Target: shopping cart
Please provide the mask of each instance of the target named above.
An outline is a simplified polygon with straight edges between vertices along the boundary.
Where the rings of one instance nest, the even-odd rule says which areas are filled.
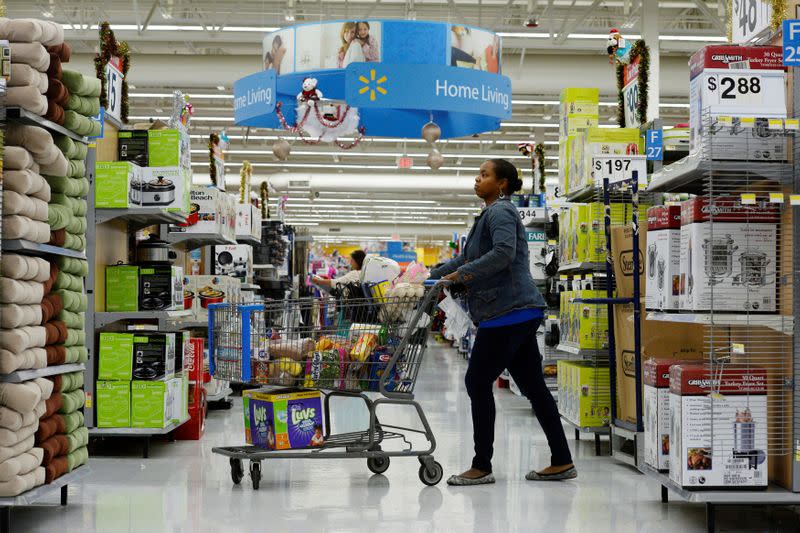
[[[213,448],[212,452],[228,457],[234,484],[240,483],[244,476],[243,460],[251,461],[249,471],[254,490],[259,488],[261,476],[261,461],[267,459],[312,458],[365,458],[370,471],[379,475],[388,469],[391,457],[411,456],[420,459],[419,478],[425,485],[436,485],[443,476],[443,468],[433,457],[436,441],[422,407],[414,399],[414,388],[420,369],[441,284],[429,283],[423,286],[409,288],[402,294],[382,291],[382,286],[368,287],[363,296],[338,299],[301,298],[267,302],[261,305],[212,304],[209,308],[209,364],[212,375],[219,379],[266,386],[265,390],[274,391],[275,387],[290,387],[320,391],[322,395],[324,442],[321,446],[286,450],[273,450],[251,445]],[[355,397],[364,400],[369,413],[369,425],[367,430],[331,435],[330,399],[334,397]],[[389,405],[414,407],[422,429],[388,424],[378,420],[378,408]],[[428,441],[423,450],[408,439],[422,435]],[[388,441],[396,441],[388,451],[382,448]],[[366,392],[377,393],[378,398],[370,398]]]

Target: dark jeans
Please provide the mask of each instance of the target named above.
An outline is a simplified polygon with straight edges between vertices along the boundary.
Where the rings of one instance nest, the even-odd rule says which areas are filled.
[[[530,400],[537,418],[546,436],[551,452],[551,466],[558,466],[572,463],[571,455],[555,401],[545,383],[542,369],[541,358],[535,334],[542,320],[537,319],[520,324],[493,328],[478,328],[465,379],[466,387],[471,400],[475,451],[472,467],[487,472],[492,472],[491,460],[493,455],[495,412],[493,385],[504,369],[508,369],[523,395]]]

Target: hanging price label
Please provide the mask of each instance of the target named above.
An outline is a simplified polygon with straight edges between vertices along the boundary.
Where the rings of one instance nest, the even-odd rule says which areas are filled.
[[[527,225],[535,222],[544,223],[546,218],[546,208],[542,207],[536,208],[518,208],[518,212],[523,225]]]
[[[771,13],[770,3],[759,0],[732,0],[731,20],[732,38],[734,43],[746,43],[766,29],[770,23]]]
[[[640,189],[646,187],[647,183],[647,177],[646,156],[642,155],[636,156],[595,156],[593,159],[593,175],[595,182],[600,183],[607,177],[610,183],[615,183],[623,181],[631,181],[635,175],[638,179]]]
[[[749,106],[758,105],[762,103],[764,95],[764,90],[762,76],[755,74],[718,74],[713,76],[709,76],[706,81],[706,87],[711,97],[709,102],[721,105],[745,105]]]

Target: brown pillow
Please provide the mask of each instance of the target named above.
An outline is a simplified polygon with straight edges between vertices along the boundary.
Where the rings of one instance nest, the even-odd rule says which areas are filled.
[[[36,441],[36,446],[45,441],[54,435],[66,433],[66,427],[63,415],[55,414],[46,418],[42,418],[39,422],[39,427],[35,435]]]
[[[44,347],[47,357],[47,366],[52,366],[64,364],[66,360],[67,351],[65,346],[52,346],[46,346]]]
[[[64,435],[55,435],[40,444],[40,447],[44,450],[42,466],[46,466],[51,463],[53,459],[60,456],[64,456],[69,453],[69,439]]]
[[[50,52],[49,54],[50,58],[50,62],[49,67],[47,71],[48,77],[52,80],[60,80],[62,77],[62,70],[61,59],[57,54]]]
[[[51,484],[54,480],[67,473],[69,466],[68,461],[66,456],[55,457],[45,468],[45,484]]]
[[[48,52],[54,53],[58,56],[62,63],[66,63],[70,61],[71,53],[71,48],[66,42],[56,46],[51,46],[47,48]]]
[[[60,410],[63,405],[63,397],[61,392],[53,392],[50,397],[45,403],[46,408],[45,413],[41,418],[46,418],[50,417],[54,415]]]

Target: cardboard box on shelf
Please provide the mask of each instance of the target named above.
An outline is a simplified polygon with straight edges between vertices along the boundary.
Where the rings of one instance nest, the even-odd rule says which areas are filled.
[[[691,311],[709,311],[712,307],[716,311],[733,311],[776,312],[776,230],[780,215],[776,204],[745,206],[736,197],[717,197],[711,201],[706,197],[698,197],[681,203],[680,290],[680,309]]]
[[[139,266],[139,309],[143,311],[164,310],[182,310],[184,305],[183,282],[183,268],[167,265]]]
[[[623,226],[612,226],[611,233],[612,260],[618,297],[633,297],[634,274],[633,247],[634,230],[631,225],[627,224]],[[644,224],[640,224],[638,237],[639,247],[639,266],[638,271],[640,296],[646,297],[645,266],[645,259],[644,254],[647,242],[647,234]]]
[[[263,448],[278,450],[319,446],[323,444],[322,409],[321,397],[319,391],[300,391],[292,389],[283,389],[272,392],[255,392],[250,395],[248,404],[250,435],[253,445]]]
[[[642,153],[641,134],[639,128],[619,128],[615,129],[592,127],[587,129],[580,135],[579,139],[583,144],[580,150],[582,157],[577,163],[577,170],[580,183],[579,187],[588,186],[602,187],[602,180],[594,179],[593,157],[603,155],[636,155]]]
[[[126,312],[139,310],[139,267],[132,265],[111,265],[106,267],[105,271],[106,275],[106,312]]]
[[[118,159],[121,161],[129,161],[141,167],[145,167],[149,165],[148,150],[148,132],[145,130],[123,130],[118,132]]]
[[[608,367],[599,366],[589,362],[560,360],[557,363],[557,377],[559,384],[558,404],[560,413],[574,424],[583,427],[594,427],[606,425],[610,419],[609,387],[608,382],[609,378]]]
[[[169,225],[169,231],[173,233],[201,233],[220,234],[222,230],[220,219],[220,198],[222,194],[217,188],[204,186],[192,185],[190,189],[189,212],[186,222],[178,225]]]
[[[251,235],[260,241],[261,239],[261,226],[262,218],[260,209],[254,205],[250,204],[251,212]]]
[[[103,332],[99,334],[98,368],[97,378],[101,381],[108,381],[119,380],[130,381],[132,378],[133,366],[133,344],[134,334],[122,333]]]
[[[252,215],[252,206],[249,204],[236,203],[236,238],[245,237],[251,236],[253,222]]]
[[[130,183],[141,182],[142,168],[132,162],[124,161],[116,162],[97,162],[95,169],[95,208],[123,208],[136,207],[129,202]]]
[[[160,207],[170,211],[190,213],[190,191],[192,176],[191,171],[179,166],[142,167],[138,180],[131,180],[130,185],[129,203],[131,207]]]
[[[606,305],[591,304],[579,302],[570,304],[574,310],[574,321],[572,327],[579,348],[588,350],[608,348],[608,313]],[[574,293],[573,298],[607,298],[605,291],[583,290]]]
[[[695,488],[736,487],[766,487],[768,483],[767,392],[767,374],[764,369],[727,367],[713,370],[701,365],[681,365],[673,365],[670,371],[670,479],[684,487]]]
[[[187,132],[183,130],[173,129],[152,129],[148,131],[148,138],[149,166],[154,167],[181,167],[191,170],[191,145],[190,138]]]
[[[154,381],[141,381],[135,380],[131,382],[131,427],[138,428],[162,428],[170,424],[173,419],[173,408],[175,404],[174,396],[180,387],[176,388],[175,381],[180,382],[180,378],[174,378],[170,380]]]
[[[230,285],[228,276],[206,275],[200,275],[198,276],[188,276],[193,279],[194,293],[194,301],[192,305],[192,310],[195,320],[200,321],[208,320],[208,305],[215,303],[223,303],[230,300]]]
[[[135,380],[144,381],[166,380],[172,378],[175,373],[176,351],[176,333],[149,333],[137,332],[133,337],[133,366],[132,375]]]
[[[689,324],[682,324],[645,320],[646,313],[642,304],[641,319],[641,361],[653,358],[659,360],[669,359],[676,360],[698,360],[703,358],[706,349],[705,342],[705,331],[703,325]],[[617,417],[624,422],[635,424],[637,416],[635,368],[635,351],[633,313],[633,304],[614,306],[614,326],[617,384]]]
[[[241,281],[252,280],[253,276],[253,249],[251,245],[223,245],[214,247],[214,273],[220,275],[227,275],[238,279]]]
[[[671,359],[656,359],[650,358],[643,362],[642,368],[644,388],[643,397],[644,449],[644,459],[645,463],[660,471],[665,472],[669,470],[670,435],[669,386],[669,375],[671,366],[687,362]]]
[[[97,427],[104,428],[116,428],[131,427],[131,381],[96,381],[96,404]]]
[[[647,247],[646,252],[646,308],[657,310],[675,310],[679,309],[681,230],[681,206],[672,206],[656,206],[649,209],[648,214]]]

